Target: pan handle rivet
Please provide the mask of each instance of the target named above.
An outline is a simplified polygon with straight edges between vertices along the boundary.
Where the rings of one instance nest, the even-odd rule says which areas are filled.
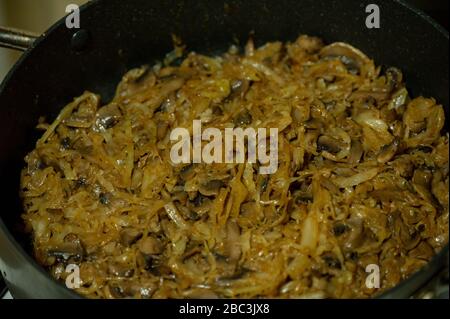
[[[77,52],[80,52],[84,50],[87,46],[89,42],[90,36],[88,31],[84,29],[80,29],[72,35],[71,42],[71,49]]]

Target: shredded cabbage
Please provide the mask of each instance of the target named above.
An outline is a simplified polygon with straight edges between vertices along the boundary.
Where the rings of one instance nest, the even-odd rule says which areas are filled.
[[[426,264],[448,241],[448,135],[441,133],[444,123],[444,110],[433,98],[409,98],[399,70],[391,68],[385,73],[360,51],[343,42],[324,46],[319,38],[301,36],[292,43],[273,42],[256,49],[250,39],[242,56],[233,48],[221,56],[209,57],[191,52],[187,55],[179,48],[167,56],[165,64],[131,70],[123,78],[112,101],[105,105],[95,93],[86,92],[64,108],[52,124],[39,124],[45,131],[27,157],[21,178],[21,194],[24,206],[23,219],[32,237],[35,257],[56,279],[63,281],[67,275],[64,271],[66,264],[80,265],[81,286],[76,292],[91,298],[274,298],[340,298],[369,297],[396,285]],[[201,119],[204,127],[279,128],[279,167],[273,175],[258,175],[258,164],[173,164],[170,160],[170,131],[180,126],[191,131],[194,119]],[[369,264],[380,265],[381,289],[367,289],[365,267]],[[177,66],[170,64],[182,55],[184,60]]]

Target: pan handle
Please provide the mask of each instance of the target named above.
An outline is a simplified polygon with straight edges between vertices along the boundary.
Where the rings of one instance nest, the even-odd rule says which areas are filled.
[[[27,50],[40,35],[30,32],[16,29],[7,27],[0,26],[0,47],[8,48],[23,51]]]

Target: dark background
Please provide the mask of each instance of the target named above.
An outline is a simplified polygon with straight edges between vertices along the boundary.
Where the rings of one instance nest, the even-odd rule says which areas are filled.
[[[449,17],[448,19],[449,11],[449,0],[407,0],[410,4],[424,11],[425,12],[441,24],[445,28],[448,30],[448,23]]]

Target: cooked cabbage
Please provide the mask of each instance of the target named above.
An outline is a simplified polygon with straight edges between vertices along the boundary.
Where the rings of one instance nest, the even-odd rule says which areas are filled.
[[[41,122],[38,127],[45,131],[27,157],[21,178],[21,194],[24,206],[23,219],[32,237],[35,257],[56,279],[64,281],[66,264],[80,265],[81,287],[75,290],[81,295],[92,298],[353,298],[370,297],[396,285],[426,264],[448,241],[448,134],[443,134],[444,110],[433,98],[409,97],[401,72],[393,67],[384,71],[360,51],[343,42],[324,46],[319,38],[302,36],[292,43],[273,42],[256,49],[250,39],[242,55],[233,47],[221,56],[208,57],[192,52],[185,54],[180,65],[171,64],[184,53],[179,48],[166,58],[165,63],[131,70],[123,78],[112,101],[105,104],[97,94],[86,92],[65,107],[52,123]],[[170,131],[178,126],[191,130],[194,119],[200,119],[205,127],[279,128],[279,169],[272,175],[258,175],[258,164],[173,164],[170,159]],[[381,289],[370,289],[365,286],[368,264],[378,264],[381,272]]]

